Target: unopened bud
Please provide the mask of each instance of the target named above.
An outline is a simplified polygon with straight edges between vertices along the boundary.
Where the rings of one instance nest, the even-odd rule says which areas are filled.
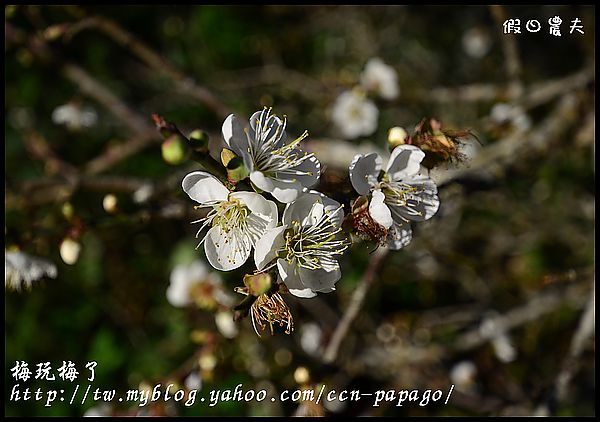
[[[196,151],[203,152],[208,151],[209,140],[209,136],[204,130],[196,129],[190,133],[188,137],[191,148]]]
[[[186,154],[185,146],[182,141],[180,136],[176,135],[172,135],[162,143],[162,155],[164,160],[171,165],[175,165],[179,164],[184,161]]]
[[[112,194],[107,194],[103,199],[103,206],[104,210],[108,213],[113,213],[117,212],[118,208],[117,209],[118,201],[118,200],[116,196]]]
[[[399,145],[404,144],[408,135],[405,129],[401,127],[392,127],[388,133],[388,143],[390,148],[392,149]]]
[[[67,220],[71,220],[74,214],[74,209],[73,205],[69,202],[65,202],[62,206],[61,210],[63,215]]]
[[[299,384],[306,384],[310,379],[310,374],[307,368],[303,366],[301,366],[296,369],[294,373],[294,377],[295,381]]]
[[[62,242],[60,246],[60,255],[62,259],[66,264],[70,265],[74,265],[78,260],[81,249],[81,245],[75,240],[67,237]]]

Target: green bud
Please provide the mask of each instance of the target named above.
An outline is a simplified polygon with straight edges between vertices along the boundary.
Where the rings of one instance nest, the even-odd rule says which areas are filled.
[[[175,165],[179,164],[185,160],[186,156],[186,151],[185,146],[180,136],[176,135],[172,135],[163,142],[162,147],[162,156],[165,161],[171,165]]]
[[[208,133],[200,129],[196,129],[190,133],[188,137],[191,148],[196,151],[203,152],[208,151],[209,138]]]

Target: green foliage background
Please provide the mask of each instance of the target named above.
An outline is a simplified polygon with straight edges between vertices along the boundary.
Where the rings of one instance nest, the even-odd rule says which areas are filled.
[[[5,42],[5,245],[51,259],[58,267],[58,278],[36,283],[30,292],[5,291],[5,415],[80,415],[91,406],[56,401],[51,407],[7,400],[14,382],[9,370],[18,359],[34,364],[49,361],[55,369],[65,360],[73,360],[85,375],[85,362],[98,361],[94,386],[121,391],[164,380],[205,344],[197,342],[199,333],[212,333],[217,364],[212,374],[206,374],[201,394],[243,383],[244,388],[266,388],[274,392],[298,387],[292,375],[299,365],[309,369],[312,382],[363,390],[448,388],[448,374],[455,363],[466,358],[477,364],[477,394],[461,396],[447,405],[370,408],[365,402],[347,404],[341,414],[426,415],[532,414],[549,396],[583,309],[567,305],[510,331],[518,355],[514,363],[499,363],[489,343],[464,352],[448,353],[430,363],[403,363],[388,371],[371,369],[361,357],[373,348],[397,354],[377,333],[382,324],[393,327],[397,342],[420,346],[451,344],[460,332],[476,326],[490,309],[502,313],[524,303],[535,294],[589,278],[594,266],[593,244],[595,195],[593,141],[575,142],[594,106],[593,82],[575,92],[580,102],[575,122],[543,151],[513,158],[503,175],[484,187],[456,183],[442,190],[440,215],[416,228],[413,243],[405,250],[389,255],[335,366],[324,364],[304,351],[300,343],[303,324],[317,322],[327,339],[336,323],[322,308],[341,316],[366,267],[372,246],[355,246],[342,260],[343,277],[334,293],[320,296],[315,306],[289,299],[296,325],[295,333],[255,336],[248,319],[239,322],[240,334],[231,341],[220,336],[211,313],[195,309],[176,309],[166,301],[165,292],[173,265],[204,255],[194,250],[191,202],[179,191],[177,179],[168,193],[140,206],[128,192],[76,189],[68,199],[84,225],[81,256],[75,266],[62,263],[58,244],[73,228],[62,214],[62,198],[38,204],[26,185],[31,181],[61,178],[31,154],[24,139],[33,131],[44,138],[59,158],[80,168],[103,151],[132,137],[130,129],[117,117],[61,74],[60,65],[66,62],[76,63],[148,121],[155,111],[186,130],[201,128],[218,137],[222,119],[196,99],[175,89],[171,81],[101,32],[87,28],[69,39],[48,40],[56,60],[44,62],[24,44]],[[397,70],[402,95],[394,102],[381,101],[378,131],[367,139],[383,149],[389,127],[414,125],[424,116],[438,116],[449,128],[472,128],[486,147],[502,137],[489,129],[486,118],[496,101],[441,102],[429,95],[434,87],[452,87],[478,83],[502,86],[506,83],[501,28],[487,7],[308,6],[6,6],[5,20],[31,38],[53,25],[75,23],[95,14],[115,21],[215,95],[235,112],[247,116],[265,104],[288,116],[292,134],[308,128],[312,138],[335,138],[328,111],[339,92],[354,85],[367,59],[377,55]],[[506,8],[507,16],[538,19],[542,22],[557,14],[563,18],[563,37],[522,33],[518,38],[523,81],[527,86],[575,73],[594,60],[595,7],[530,6]],[[174,167],[162,161],[158,134],[154,144],[105,171],[110,175],[161,182],[194,165],[191,160]],[[568,397],[552,410],[558,415],[591,415],[595,413],[594,346],[588,346],[581,358]],[[192,408],[172,407],[143,409],[153,414],[208,415],[292,415],[297,403],[227,403],[211,407],[198,403]],[[97,109],[99,123],[89,130],[73,131],[54,124],[50,116],[56,107],[75,99]],[[480,60],[467,56],[460,45],[464,33],[475,26],[487,31],[492,40],[491,51]],[[461,323],[432,326],[424,322],[438,310],[473,315]],[[552,112],[555,103],[547,102],[530,110],[534,129]],[[106,213],[101,206],[105,193],[116,193],[120,210],[116,215]],[[223,276],[228,290],[240,285],[246,267]],[[177,218],[163,218],[158,211],[172,203],[185,208]],[[570,19],[582,18],[586,35],[567,34]],[[72,383],[32,381],[33,387],[72,389]],[[140,409],[114,404],[117,412],[130,414]]]

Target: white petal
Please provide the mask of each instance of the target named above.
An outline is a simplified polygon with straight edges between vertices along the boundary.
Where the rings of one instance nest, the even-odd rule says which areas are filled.
[[[320,203],[324,205],[325,212],[329,213],[339,208],[340,204],[336,201],[319,192],[312,190],[308,191],[305,191],[302,196],[292,203],[287,205],[284,211],[282,219],[283,224],[290,226],[293,221],[302,222],[311,211],[313,204]],[[340,226],[344,217],[344,213],[341,208],[332,218],[332,220],[336,225]]]
[[[387,205],[384,203],[385,195],[379,189],[373,191],[372,198],[369,205],[369,214],[377,223],[381,225],[387,229],[392,226],[393,222],[391,212]]]
[[[377,182],[380,171],[382,167],[382,158],[376,153],[372,153],[367,155],[363,155],[359,154],[355,155],[349,167],[350,180],[355,190],[361,195],[367,195],[373,185]]]
[[[222,131],[223,137],[228,146],[238,155],[243,155],[243,152],[248,152],[248,138],[236,116],[231,113],[225,120],[222,127]]]
[[[301,225],[304,226],[314,225],[318,223],[319,220],[323,217],[325,210],[324,205],[320,202],[314,202],[307,216],[302,220]]]
[[[440,203],[437,193],[437,188],[434,182],[426,176],[418,176],[417,179],[411,179],[408,183],[417,189],[417,192],[406,197],[406,205],[400,206],[391,206],[393,217],[400,216],[405,220],[414,221],[424,221],[430,219],[438,211]]]
[[[420,164],[425,156],[425,153],[417,147],[413,145],[399,145],[392,151],[386,170],[392,181],[399,181],[417,174],[420,170]]]
[[[182,189],[188,194],[190,198],[197,202],[202,204],[217,201],[222,201],[227,200],[230,191],[215,177],[208,173],[200,171],[196,171],[185,176],[182,182]]]
[[[332,271],[326,271],[322,269],[311,270],[301,267],[298,271],[302,284],[314,291],[321,292],[330,292],[334,285],[341,277],[341,271],[339,267]]]
[[[283,235],[287,227],[285,226],[279,226],[268,231],[259,239],[255,246],[254,259],[257,269],[261,270],[276,257],[279,251],[285,244],[285,239]]]
[[[204,243],[205,251],[209,263],[215,268],[222,271],[229,271],[238,268],[245,263],[249,255],[252,246],[250,238],[246,233],[241,233],[238,229],[237,231],[223,232],[220,226],[215,226],[209,230]]]
[[[398,250],[408,245],[412,238],[412,231],[408,223],[401,224],[403,225],[395,224],[389,229],[387,239],[388,243],[388,247],[392,250]]]
[[[167,289],[166,294],[167,299],[170,304],[175,307],[185,307],[191,303],[189,292],[189,286],[181,284],[170,284]]]
[[[302,284],[299,277],[296,265],[295,260],[290,263],[283,259],[278,259],[277,263],[278,271],[282,281],[284,282],[291,294],[298,297],[309,298],[316,296],[316,293]]]
[[[254,192],[244,191],[239,191],[231,193],[231,197],[238,199],[250,209],[250,211],[260,217],[270,222],[274,221],[276,226],[278,218],[276,205],[273,209],[274,202],[268,200],[261,195]]]
[[[291,174],[281,173],[277,173],[276,177],[281,180],[291,180],[295,179],[299,181],[303,187],[308,188],[316,184],[321,174],[321,165],[319,161],[314,155],[303,161],[301,164],[291,169]],[[302,172],[308,174],[302,175],[293,174],[295,172]],[[296,151],[298,155],[305,154],[300,151]]]
[[[272,194],[279,202],[286,203],[290,203],[297,199],[302,193],[303,187],[299,181],[284,180],[280,180],[265,176],[262,172],[255,171],[250,174],[251,181],[259,188]]]
[[[276,134],[279,139],[274,143],[274,147],[277,148],[281,147],[285,143],[287,143],[287,134],[281,129],[277,130],[283,123],[280,119],[272,114],[270,114],[267,120],[262,122],[261,127],[263,134],[257,134],[262,137],[265,142]],[[249,134],[252,139],[256,139],[258,141],[256,132],[259,122],[266,117],[268,110],[261,110],[254,113],[249,120],[250,126]]]

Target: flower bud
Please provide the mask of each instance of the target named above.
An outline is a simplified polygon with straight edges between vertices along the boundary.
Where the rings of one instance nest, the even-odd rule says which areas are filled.
[[[63,215],[65,219],[70,220],[73,218],[74,214],[74,209],[73,205],[69,202],[65,202],[63,205],[61,210]]]
[[[179,164],[184,161],[186,153],[185,146],[182,141],[180,136],[176,135],[172,135],[163,142],[162,147],[162,156],[165,161],[171,165],[175,165]]]
[[[117,207],[118,203],[117,197],[113,194],[107,194],[103,199],[103,207],[106,212],[112,214],[112,213],[116,213],[118,209]]]
[[[401,127],[394,127],[389,130],[388,135],[388,144],[390,149],[394,149],[396,146],[404,144],[408,135],[405,129]]]
[[[75,240],[71,238],[67,237],[61,242],[60,249],[60,255],[62,259],[66,264],[70,265],[74,265],[78,260],[80,253],[81,249],[81,245]]]
[[[204,152],[208,151],[209,140],[209,136],[204,130],[196,129],[190,133],[188,137],[191,148],[195,151]]]

